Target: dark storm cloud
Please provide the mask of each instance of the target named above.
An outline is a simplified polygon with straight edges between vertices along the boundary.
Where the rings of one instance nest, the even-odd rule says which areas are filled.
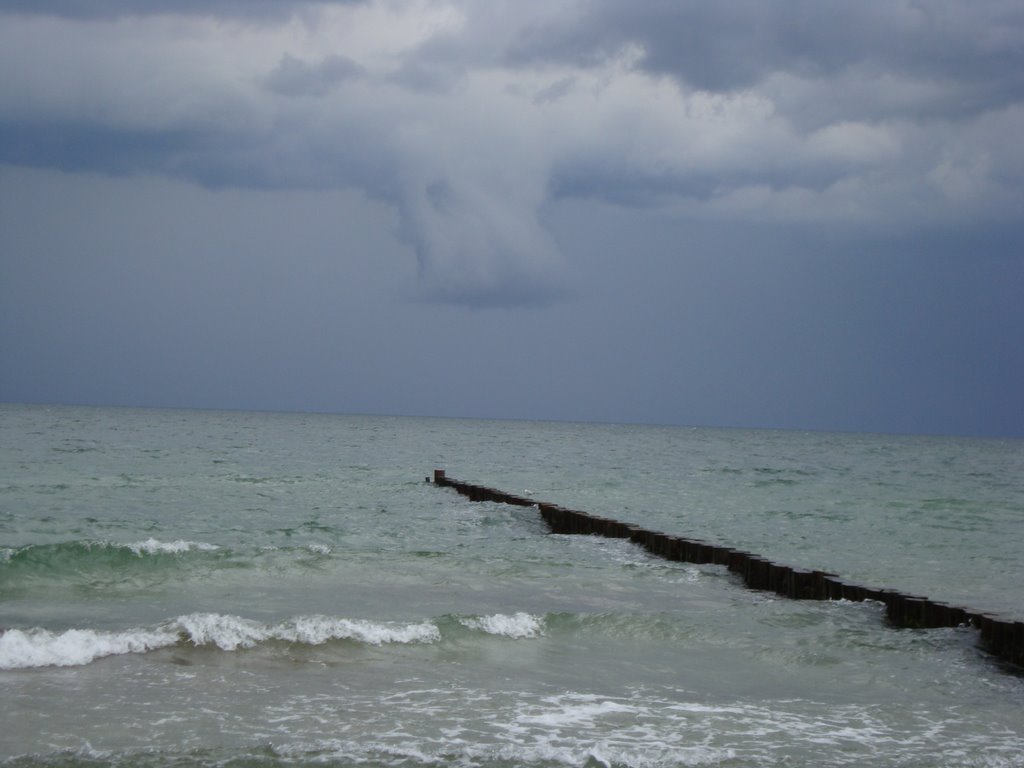
[[[1020,2],[612,2],[608,0],[367,0],[363,2],[0,2],[0,400],[303,409],[1021,435],[1024,236],[1024,27]]]
[[[322,150],[315,162],[310,159],[307,147],[300,151],[289,146],[297,137],[277,136],[274,156],[268,158],[268,143],[266,138],[188,129],[174,130],[131,131],[111,126],[92,124],[25,123],[0,124],[0,165],[58,168],[70,172],[93,172],[114,175],[155,174],[192,180],[212,189],[231,187],[268,190],[279,189],[330,189],[357,187],[379,199],[392,200],[399,193],[392,174],[383,172],[387,161],[366,153],[341,153]],[[350,136],[351,143],[361,143],[366,140]]]
[[[38,123],[28,121],[19,123],[0,123],[0,164],[49,167],[55,167],[70,171],[94,171],[118,174],[126,174],[141,171],[170,170],[167,166],[174,158],[207,138],[205,134],[168,131],[139,132],[92,124],[56,123]]]
[[[280,18],[289,16],[304,2],[293,0],[0,0],[0,13],[61,16],[80,19],[107,19],[125,16],[138,16],[164,14],[183,15]],[[317,0],[324,4],[357,4],[368,0]]]
[[[564,292],[564,256],[545,223],[545,209],[570,196],[660,210],[690,218],[859,222],[864,227],[911,227],[1006,218],[1022,204],[1024,161],[1017,139],[1024,127],[1024,8],[999,0],[982,3],[658,2],[324,3],[224,0],[201,1],[0,2],[0,162],[124,174],[150,172],[221,186],[306,189],[358,188],[393,205],[402,218],[402,232],[419,264],[425,299],[472,305],[546,304]]]
[[[771,73],[782,71],[810,77],[827,77],[863,63],[884,70],[973,82],[1022,83],[1021,66],[1024,61],[1024,6],[1008,0],[979,3],[941,2],[922,3],[893,0],[868,0],[856,3],[793,0],[777,3],[742,0],[726,3],[703,0],[683,3],[664,0],[629,5],[609,0],[589,4],[587,13],[561,26],[528,27],[509,53],[511,60],[522,62],[537,59],[591,61],[632,42],[641,45],[645,52],[643,68],[676,76],[696,87],[717,91],[751,87]]]
[[[325,96],[346,80],[364,73],[363,69],[357,64],[346,57],[338,55],[329,56],[316,63],[310,63],[289,54],[285,54],[278,65],[267,77],[267,87],[274,92],[287,96]]]

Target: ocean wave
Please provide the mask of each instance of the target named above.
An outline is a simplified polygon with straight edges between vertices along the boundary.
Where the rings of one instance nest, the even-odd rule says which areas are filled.
[[[171,542],[162,542],[152,537],[144,541],[131,543],[122,545],[137,555],[167,553],[178,554],[195,550],[205,552],[216,551],[221,548],[217,545],[201,542],[188,541],[179,539]]]
[[[16,547],[0,547],[0,584],[5,591],[31,598],[33,590],[72,589],[106,593],[114,588],[131,590],[172,585],[176,590],[182,581],[219,580],[238,581],[238,571],[254,571],[278,574],[284,572],[307,572],[329,567],[334,558],[334,548],[329,542],[317,541],[285,547],[271,546],[240,548],[199,539],[151,538],[120,542],[95,539],[83,539],[52,543],[37,543]]]
[[[0,669],[8,670],[50,666],[81,666],[107,656],[143,653],[172,646],[217,649],[228,653],[274,643],[313,647],[342,640],[368,646],[440,642],[457,625],[485,635],[516,639],[527,639],[543,636],[546,618],[521,612],[512,615],[500,614],[464,617],[446,617],[410,622],[389,622],[316,615],[295,617],[278,623],[266,623],[234,615],[214,613],[197,613],[179,616],[155,626],[114,631],[78,628],[58,632],[41,628],[9,629],[0,634]]]
[[[238,617],[218,614],[193,614],[176,620],[176,624],[184,636],[195,645],[214,645],[223,650],[231,651],[240,648],[250,648],[267,641],[281,641],[313,646],[336,640],[350,640],[365,644],[377,646],[390,643],[432,642],[440,639],[440,632],[436,625],[429,621],[405,624],[388,623],[321,616],[300,617],[273,626]]]
[[[0,562],[9,567],[28,566],[41,569],[50,567],[65,569],[69,566],[79,567],[88,561],[98,564],[108,564],[117,559],[125,561],[137,560],[148,556],[177,555],[193,552],[213,552],[221,550],[220,546],[208,543],[183,540],[165,542],[152,538],[143,541],[129,542],[114,542],[102,540],[79,540],[45,544],[31,544],[16,548],[5,548]]]
[[[106,632],[87,629],[73,629],[58,633],[36,628],[27,630],[7,629],[0,637],[0,669],[7,670],[54,666],[82,666],[105,656],[141,653],[176,644],[179,639],[178,633],[167,630],[131,630],[124,632]]]
[[[32,544],[0,551],[0,577],[10,589],[38,582],[56,582],[64,586],[79,586],[108,588],[119,583],[137,584],[139,580],[163,579],[159,574],[168,570],[191,570],[200,564],[212,565],[230,560],[233,555],[232,551],[211,543],[181,539],[164,541],[151,538],[132,542],[115,542],[100,540],[77,540],[45,544]]]
[[[544,619],[524,612],[519,612],[512,615],[496,614],[487,616],[460,618],[460,623],[467,628],[484,632],[488,634],[508,637],[517,639],[535,637],[543,635]]]
[[[210,613],[197,613],[177,617],[153,628],[136,628],[120,631],[102,631],[91,629],[72,629],[56,632],[40,628],[7,630],[0,634],[0,669],[7,670],[52,666],[81,666],[107,656],[142,653],[172,646],[214,647],[228,652],[252,648],[267,642],[281,642],[315,647],[333,641],[348,641],[375,646],[394,643],[430,643],[441,639],[440,631],[434,622],[395,623],[321,616],[302,616],[275,624],[268,624],[236,616]]]

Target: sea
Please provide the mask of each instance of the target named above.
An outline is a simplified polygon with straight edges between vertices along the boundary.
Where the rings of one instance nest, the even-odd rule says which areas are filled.
[[[745,549],[773,559],[1024,621],[1024,440],[380,416],[0,405],[0,766],[202,766],[230,768],[283,766],[638,767],[1024,766],[1024,675],[985,653],[973,628],[909,629],[890,626],[878,602],[795,601],[748,589],[724,567],[663,561],[626,540],[550,534],[535,509],[470,500],[425,480],[437,467],[462,480],[671,533]]]

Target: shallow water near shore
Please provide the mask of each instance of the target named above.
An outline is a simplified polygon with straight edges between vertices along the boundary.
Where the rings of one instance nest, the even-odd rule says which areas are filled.
[[[1024,766],[1024,680],[987,657],[971,629],[894,630],[877,603],[797,602],[747,590],[722,567],[664,562],[623,540],[550,535],[534,509],[474,502],[423,481],[438,466],[460,479],[758,553],[794,565],[831,570],[864,584],[891,587],[1024,620],[1024,441],[331,415],[0,406],[0,711],[0,764],[19,766],[128,765],[635,766]]]

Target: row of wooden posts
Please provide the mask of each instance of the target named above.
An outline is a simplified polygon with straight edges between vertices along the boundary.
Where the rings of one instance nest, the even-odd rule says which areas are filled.
[[[968,626],[979,630],[982,647],[998,658],[1024,671],[1024,622],[1010,621],[996,616],[893,590],[867,587],[850,582],[832,573],[778,564],[758,555],[729,547],[646,529],[639,526],[482,486],[448,478],[444,470],[436,468],[432,479],[436,485],[451,488],[473,501],[485,501],[537,508],[552,533],[591,535],[627,539],[643,547],[653,555],[680,562],[721,565],[740,576],[748,588],[773,592],[792,599],[865,601],[874,600],[885,604],[888,619],[899,627],[928,628]]]

